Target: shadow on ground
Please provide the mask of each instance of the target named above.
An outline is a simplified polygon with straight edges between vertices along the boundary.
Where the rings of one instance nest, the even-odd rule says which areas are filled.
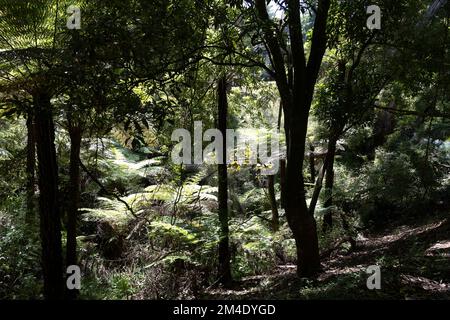
[[[358,237],[356,249],[350,252],[340,248],[323,261],[323,273],[316,279],[312,280],[296,278],[295,266],[289,265],[280,266],[271,274],[243,278],[233,289],[227,290],[220,288],[208,290],[201,298],[208,299],[450,299],[450,219],[442,216],[420,223],[407,223],[377,234],[367,234]],[[368,276],[366,270],[369,265],[377,265],[381,267],[381,290],[368,290],[366,284]]]

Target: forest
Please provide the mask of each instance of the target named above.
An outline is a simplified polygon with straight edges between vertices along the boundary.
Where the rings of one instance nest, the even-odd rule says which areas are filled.
[[[17,0],[0,0],[0,300],[450,300],[450,2],[444,0]]]

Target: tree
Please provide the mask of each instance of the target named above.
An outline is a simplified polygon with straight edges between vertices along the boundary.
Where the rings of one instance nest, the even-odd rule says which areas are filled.
[[[60,29],[58,15],[59,7],[46,0],[20,2],[4,0],[0,2],[1,22],[0,47],[2,51],[1,58],[3,81],[6,87],[11,88],[10,95],[15,100],[31,102],[35,119],[38,166],[38,182],[40,193],[39,200],[40,222],[40,231],[42,246],[42,263],[44,278],[44,294],[47,299],[61,299],[63,291],[62,260],[60,213],[58,194],[58,173],[54,140],[54,127],[52,106],[50,101],[54,93],[55,87],[48,76],[53,64],[57,59],[57,42],[56,35]]]
[[[287,169],[285,192],[285,207],[287,220],[295,238],[297,250],[297,271],[300,276],[312,276],[318,272],[320,267],[319,251],[315,218],[309,213],[305,193],[304,178],[302,173],[309,113],[313,97],[315,84],[317,80],[322,60],[326,49],[327,39],[326,28],[330,4],[330,0],[319,0],[318,3],[311,42],[311,48],[308,60],[305,55],[304,42],[300,12],[300,1],[289,1],[286,6],[288,31],[290,47],[290,57],[291,64],[287,64],[283,54],[286,44],[282,35],[283,30],[279,30],[276,23],[270,18],[265,0],[255,0],[254,5],[262,33],[262,37],[270,54],[270,59],[273,69],[272,75],[276,81],[283,107],[285,132],[287,145]]]
[[[58,168],[56,157],[54,126],[51,103],[49,95],[44,88],[43,91],[38,91],[33,98],[36,110],[36,130],[37,152],[39,164],[38,166],[40,195],[39,199],[40,207],[40,223],[42,247],[42,254],[44,278],[44,291],[47,299],[61,299],[63,296],[62,251],[61,240],[61,213],[59,205],[58,192],[59,181],[58,180]]]
[[[227,81],[226,76],[224,76],[218,80],[218,128],[222,134],[223,140],[223,151],[222,149],[223,160],[221,164],[218,164],[218,191],[219,213],[220,229],[219,252],[219,276],[220,282],[226,286],[230,286],[232,279],[231,274],[229,240],[228,211],[228,188],[227,161],[225,160],[226,150],[227,115],[228,113],[227,90]]]

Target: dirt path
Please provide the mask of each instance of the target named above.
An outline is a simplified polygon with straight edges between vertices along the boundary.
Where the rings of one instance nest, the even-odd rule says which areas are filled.
[[[244,278],[231,290],[213,289],[206,292],[204,298],[209,299],[450,299],[450,218],[439,218],[427,223],[416,225],[402,225],[377,234],[358,235],[356,248],[351,253],[341,248],[335,251],[322,262],[324,272],[315,280],[297,279],[294,265],[284,265],[280,266],[270,274]],[[377,265],[381,267],[381,290],[368,290],[366,284],[367,279],[366,268],[370,265]]]

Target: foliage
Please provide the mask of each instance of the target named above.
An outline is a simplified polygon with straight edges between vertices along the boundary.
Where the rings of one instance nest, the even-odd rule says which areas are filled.
[[[37,299],[41,297],[40,271],[39,252],[40,248],[36,231],[24,225],[20,220],[24,216],[22,203],[23,198],[19,196],[15,196],[3,201],[0,207],[0,296],[4,299]]]
[[[294,47],[303,39],[305,53],[315,62],[314,36],[318,1],[298,1],[302,27],[290,29],[292,1],[141,0],[75,1],[82,11],[82,29],[69,31],[66,27],[68,1],[32,0],[0,0],[0,299],[42,299],[43,285],[36,204],[31,222],[26,219],[29,207],[42,193],[38,190],[42,172],[29,172],[27,137],[35,136],[41,128],[27,127],[25,120],[32,120],[39,105],[39,94],[48,94],[54,128],[59,184],[57,205],[64,216],[61,220],[63,237],[68,234],[68,213],[73,195],[70,175],[79,157],[81,170],[77,240],[79,263],[83,273],[80,299],[194,299],[222,289],[218,284],[218,245],[222,239],[219,218],[217,165],[174,165],[170,160],[173,129],[184,128],[192,133],[195,121],[202,121],[204,129],[217,127],[217,79],[227,78],[228,124],[229,129],[245,129],[248,137],[278,129],[281,137],[288,122],[296,130],[304,120],[304,132],[281,139],[281,157],[287,153],[286,142],[299,142],[298,157],[304,157],[303,177],[318,175],[332,141],[336,144],[332,185],[323,186],[314,216],[318,226],[330,212],[334,221],[332,230],[318,228],[319,244],[323,256],[324,273],[317,280],[293,279],[298,250],[282,203],[283,176],[274,176],[276,209],[269,199],[268,178],[261,175],[261,165],[228,164],[229,245],[233,280],[261,279],[266,291],[262,298],[280,295],[284,298],[404,298],[407,294],[399,291],[398,271],[412,272],[395,253],[405,249],[410,264],[422,266],[416,274],[445,282],[445,260],[440,256],[429,260],[425,253],[441,234],[448,235],[445,222],[431,236],[426,229],[417,241],[399,237],[400,247],[368,247],[364,237],[397,223],[411,223],[440,214],[448,214],[450,187],[450,97],[448,4],[426,21],[427,3],[419,0],[376,0],[383,12],[382,30],[372,31],[365,28],[367,17],[365,6],[372,3],[366,0],[332,1],[323,45],[327,50],[321,66],[302,65]],[[360,288],[366,277],[360,264],[378,263],[387,271],[387,292],[368,292]],[[82,134],[80,155],[71,155],[72,143],[69,132],[77,126]],[[269,3],[269,19],[264,23],[254,6]],[[305,184],[308,199],[320,185],[320,180]],[[279,230],[273,231],[272,214],[275,208],[279,214]],[[292,120],[299,109],[309,110],[304,98],[313,99],[311,112],[298,112],[295,124]],[[298,89],[311,81],[312,68],[318,73],[317,84]],[[290,282],[271,288],[271,279],[280,277]],[[292,32],[302,30],[296,42],[291,42]],[[282,97],[292,110],[284,115]],[[303,150],[303,134],[307,132],[307,150]],[[269,48],[273,39],[281,52]],[[308,152],[313,152],[312,162],[307,167]],[[288,179],[294,174],[288,162]],[[236,146],[250,153],[248,146]],[[376,240],[396,238],[396,234]]]

